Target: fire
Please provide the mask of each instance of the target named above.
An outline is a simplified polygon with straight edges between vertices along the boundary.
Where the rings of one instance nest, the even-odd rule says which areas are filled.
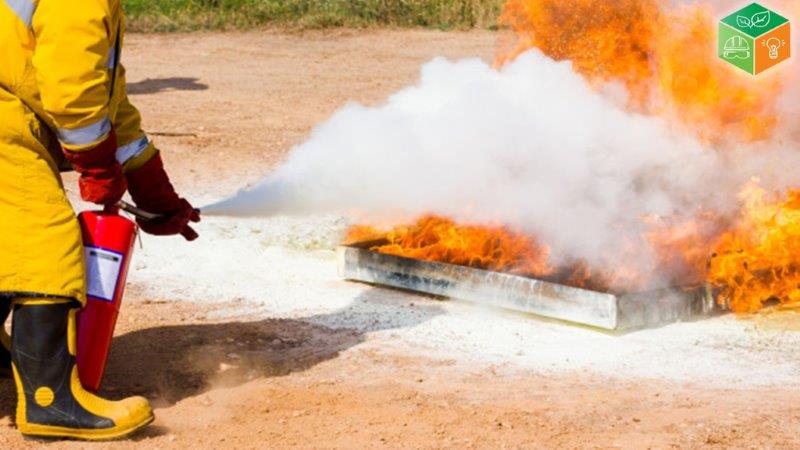
[[[470,225],[458,224],[450,219],[433,215],[420,218],[416,223],[406,226],[398,226],[387,232],[363,225],[351,227],[345,240],[345,244],[372,243],[371,249],[383,253],[430,261],[436,261],[560,282],[569,285],[593,290],[622,292],[634,289],[645,280],[636,270],[619,267],[612,271],[599,271],[580,261],[556,267],[550,262],[550,249],[531,235],[513,230],[505,226]]]
[[[650,59],[660,18],[658,3],[654,1],[626,0],[611,2],[599,0],[508,0],[504,5],[500,22],[515,31],[515,42],[495,60],[498,65],[504,64],[530,48],[537,48],[555,60],[571,60],[574,70],[596,83],[618,81],[624,83],[628,90],[636,100],[643,101],[648,97],[650,87],[648,81],[654,76]]]
[[[775,105],[784,85],[780,76],[769,75],[754,77],[733,71],[716,57],[716,21],[710,6],[702,4],[674,5],[656,0],[506,0],[500,20],[514,35],[495,61],[499,67],[533,47],[556,60],[569,60],[575,70],[600,92],[608,85],[623,85],[628,95],[626,107],[635,113],[661,116],[679,132],[692,133],[718,152],[735,143],[772,140],[778,121]],[[742,208],[736,220],[707,211],[691,211],[692,219],[642,217],[649,230],[638,242],[620,243],[634,251],[644,242],[657,251],[658,268],[617,267],[598,269],[578,260],[558,267],[551,262],[548,247],[534,237],[502,226],[462,225],[441,217],[427,216],[412,225],[398,227],[384,234],[366,226],[353,230],[351,237],[384,239],[374,250],[415,258],[445,262],[560,281],[597,290],[633,290],[648,286],[648,281],[665,273],[671,281],[687,285],[710,283],[718,292],[718,301],[738,312],[754,312],[773,299],[783,305],[800,304],[800,190],[792,190],[782,196],[764,191],[752,182],[741,191]]]
[[[724,230],[725,220],[710,212],[706,212],[694,220],[673,222],[668,220],[649,217],[644,219],[649,229],[644,239],[657,251],[658,271],[669,271],[669,277],[673,282],[683,285],[697,286],[705,282],[709,256],[713,250],[713,240]]]
[[[673,119],[706,140],[713,142],[736,140],[752,141],[768,138],[777,123],[773,106],[782,86],[779,79],[771,78],[757,78],[733,73],[714,54],[716,36],[715,21],[709,7],[697,4],[682,6],[666,11],[664,3],[654,0],[507,0],[500,21],[514,31],[516,42],[496,59],[499,66],[531,48],[537,48],[555,60],[570,60],[575,70],[597,86],[614,82],[624,84],[630,96],[630,107],[640,111]]]
[[[387,233],[381,233],[368,227],[358,227],[350,230],[347,241],[354,242],[363,241],[364,236],[382,236],[387,243],[374,246],[374,250],[384,253],[431,261],[444,261],[459,265],[489,270],[519,274],[541,278],[551,275],[554,271],[548,264],[549,249],[539,244],[533,237],[514,232],[505,227],[495,226],[457,225],[450,219],[434,216],[427,216],[420,219],[413,225],[397,227]]]
[[[657,84],[653,112],[666,117],[679,120],[691,130],[707,141],[719,143],[762,141],[771,137],[777,124],[777,118],[774,106],[783,87],[781,79],[772,77],[753,77],[747,74],[732,73],[718,57],[708,50],[716,48],[717,35],[715,21],[708,7],[696,6],[685,6],[666,16],[665,33],[657,35],[656,48],[654,55],[657,69]]]
[[[737,226],[720,237],[710,263],[709,280],[720,288],[719,299],[737,312],[753,312],[763,307],[766,302],[773,300],[785,306],[800,303],[800,191],[791,191],[781,199],[776,195],[770,195],[754,181],[743,190],[741,195],[744,205]]]

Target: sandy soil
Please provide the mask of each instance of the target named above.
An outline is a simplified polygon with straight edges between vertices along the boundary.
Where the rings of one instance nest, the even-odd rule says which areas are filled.
[[[104,385],[108,396],[144,394],[156,405],[157,422],[131,440],[114,443],[115,447],[180,448],[389,447],[427,448],[748,447],[796,448],[800,443],[800,394],[796,379],[800,350],[796,312],[771,313],[745,319],[725,317],[617,336],[391,291],[337,281],[331,249],[343,224],[336,217],[304,221],[283,220],[256,221],[208,220],[200,228],[203,239],[189,246],[175,240],[145,239],[137,257]],[[145,125],[159,142],[179,188],[201,204],[254,181],[277,164],[293,144],[302,140],[313,126],[349,100],[374,104],[415,79],[420,64],[434,56],[491,58],[498,37],[490,33],[448,33],[417,31],[348,32],[287,34],[268,32],[129,37],[123,61],[128,65],[131,95],[145,115]],[[13,390],[9,380],[0,384],[0,447],[36,447],[43,443],[23,440],[13,428]],[[57,442],[47,447],[86,448],[85,443]]]
[[[368,447],[443,448],[673,448],[718,447],[797,448],[800,391],[776,387],[750,389],[724,388],[648,380],[611,379],[580,373],[557,376],[535,373],[516,373],[498,365],[479,370],[454,359],[435,359],[392,349],[358,349],[365,336],[353,330],[334,330],[302,321],[229,316],[223,321],[209,319],[215,310],[240,308],[230,304],[210,306],[161,300],[144,300],[133,295],[126,305],[105,383],[107,395],[140,394],[152,399],[158,413],[156,423],[130,440],[113,444],[121,448],[282,448],[286,447],[359,448]],[[0,445],[23,448],[43,445],[40,441],[23,440],[12,427],[13,393],[10,380],[0,386]],[[86,443],[56,442],[48,448],[86,448]]]

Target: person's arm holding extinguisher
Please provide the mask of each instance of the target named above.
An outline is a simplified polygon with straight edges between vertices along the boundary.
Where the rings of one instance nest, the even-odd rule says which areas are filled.
[[[117,131],[119,146],[116,151],[116,159],[121,164],[126,177],[129,192],[136,206],[148,212],[158,214],[163,217],[149,220],[138,218],[137,222],[142,230],[152,235],[170,235],[179,234],[191,242],[199,236],[188,223],[200,221],[200,211],[192,206],[188,201],[177,194],[168,177],[158,150],[141,129],[140,113],[130,102],[126,94],[125,71],[123,66],[119,64],[117,74],[117,84],[119,88],[116,95],[120,95],[119,108],[116,114],[115,127]]]
[[[122,23],[117,30],[115,42],[110,45],[99,34],[107,29],[98,23],[107,19],[99,14],[79,24],[85,29],[62,30],[57,21],[43,33],[34,59],[45,107],[56,125],[56,129],[65,157],[80,176],[79,183],[82,200],[105,206],[114,206],[123,196],[127,188],[135,204],[142,209],[162,216],[156,220],[136,220],[143,231],[156,235],[181,235],[188,240],[195,240],[198,236],[188,223],[200,221],[199,211],[178,195],[169,180],[158,151],[141,130],[140,114],[127,98],[124,67],[119,62],[124,31]],[[82,46],[75,46],[75,55],[64,54],[73,49],[60,44],[60,38],[69,32],[97,33],[89,52]],[[86,60],[84,65],[94,70],[85,70],[82,66],[70,71],[65,69],[63,64],[50,71],[53,61],[73,60]]]

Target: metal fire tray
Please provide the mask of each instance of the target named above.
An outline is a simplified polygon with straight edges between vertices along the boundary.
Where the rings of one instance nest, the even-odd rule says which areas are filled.
[[[344,279],[382,285],[462,300],[611,330],[627,330],[657,326],[714,313],[717,309],[710,289],[703,287],[689,289],[667,288],[650,291],[617,295],[609,293],[593,291],[527,277],[437,262],[433,262],[386,254],[369,250],[375,241],[338,247],[338,273]]]

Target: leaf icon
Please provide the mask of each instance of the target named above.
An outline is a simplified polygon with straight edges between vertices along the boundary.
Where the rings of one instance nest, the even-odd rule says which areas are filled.
[[[739,15],[736,19],[737,21],[738,26],[744,28],[751,28],[752,26],[750,19],[744,16]]]
[[[769,9],[765,11],[760,12],[753,15],[751,21],[752,27],[765,28],[769,23],[771,18]]]

